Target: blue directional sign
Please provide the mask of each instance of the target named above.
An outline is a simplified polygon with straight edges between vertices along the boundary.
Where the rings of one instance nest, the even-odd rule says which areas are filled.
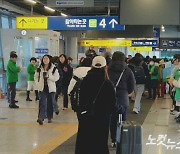
[[[160,38],[160,28],[154,28],[153,32],[154,34],[155,39],[156,38]]]
[[[48,49],[46,48],[36,48],[35,51],[35,53],[44,54],[48,54]]]
[[[48,17],[48,29],[51,30],[125,30],[125,26],[123,25],[119,25],[118,22],[118,17],[116,16],[69,16],[67,17]]]
[[[144,46],[157,47],[158,45],[158,41],[156,40],[132,40],[132,46]]]

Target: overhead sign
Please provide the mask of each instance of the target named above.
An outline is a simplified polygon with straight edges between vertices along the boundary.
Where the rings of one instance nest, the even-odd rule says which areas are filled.
[[[37,17],[31,16],[33,17],[26,17],[22,16],[20,17],[16,17],[16,28],[19,29],[47,29],[48,24],[47,17]]]
[[[130,47],[130,51],[137,52],[148,52],[152,51],[152,47]]]
[[[105,53],[106,52],[106,48],[99,48],[99,52],[101,53]]]
[[[47,5],[51,7],[94,7],[94,0],[47,0]]]
[[[35,53],[42,54],[48,54],[48,51],[50,51],[46,48],[36,48],[35,51]]]
[[[121,46],[131,46],[131,40],[81,40],[81,46],[91,46],[89,45],[98,46],[106,46],[104,47],[108,46],[112,47],[113,46],[118,46],[116,47]]]
[[[157,47],[158,45],[158,41],[156,40],[132,40],[132,46],[144,46]]]
[[[125,30],[125,26],[123,25],[119,25],[118,22],[118,17],[116,16],[69,16],[67,17],[48,17],[48,29],[53,30]]]
[[[160,48],[163,49],[180,49],[180,38],[160,38]]]

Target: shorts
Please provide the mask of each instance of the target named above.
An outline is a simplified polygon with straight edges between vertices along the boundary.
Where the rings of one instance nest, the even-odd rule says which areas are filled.
[[[38,90],[36,84],[35,86],[35,81],[28,81],[27,91]]]
[[[179,106],[180,108],[180,100],[176,101],[176,106]]]

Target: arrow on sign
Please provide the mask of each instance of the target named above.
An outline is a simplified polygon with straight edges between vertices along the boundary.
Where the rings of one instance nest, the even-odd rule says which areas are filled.
[[[156,42],[153,42],[153,45],[156,45]]]
[[[24,27],[24,23],[28,23],[23,19],[18,23],[22,23],[22,27]]]
[[[114,28],[115,24],[119,24],[118,23],[115,19],[113,19],[108,23],[111,24],[112,24],[112,28]]]

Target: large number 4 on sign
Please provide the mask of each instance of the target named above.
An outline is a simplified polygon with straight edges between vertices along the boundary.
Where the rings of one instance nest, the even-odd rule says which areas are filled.
[[[104,28],[106,27],[106,22],[105,17],[104,20],[103,18],[99,24],[101,26]]]

